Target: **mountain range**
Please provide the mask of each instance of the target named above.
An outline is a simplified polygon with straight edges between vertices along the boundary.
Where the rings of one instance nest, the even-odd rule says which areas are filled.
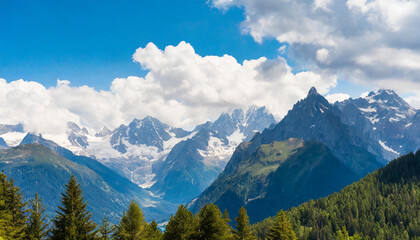
[[[391,157],[399,154],[385,144],[391,142],[392,134],[380,136],[375,132],[380,125],[384,130],[387,123],[393,124],[392,117],[397,116],[403,119],[410,119],[410,126],[418,127],[413,114],[414,110],[400,98],[390,90],[381,90],[366,97],[367,106],[357,107],[351,99],[341,103],[331,104],[312,87],[305,99],[298,102],[279,123],[254,136],[251,141],[240,144],[236,149],[225,169],[211,185],[196,199],[189,203],[189,208],[195,212],[205,204],[211,202],[215,203],[222,209],[226,208],[230,213],[236,213],[241,205],[245,206],[253,220],[260,220],[273,215],[280,209],[287,209],[310,199],[315,199],[332,193],[386,164]],[[379,124],[374,126],[370,119],[371,115],[365,114],[365,108],[370,109],[374,107],[393,110],[401,108],[400,110],[385,114],[373,122]],[[420,146],[410,141],[411,146],[405,144],[404,136],[399,143],[403,146],[399,149],[419,148]],[[404,121],[405,127],[409,124]],[[301,144],[291,144],[297,142]]]
[[[279,123],[264,107],[251,107],[247,109],[236,109],[221,114],[219,118],[199,125],[190,131],[170,126],[153,117],[138,119],[111,130],[105,126],[95,133],[73,122],[68,123],[66,133],[61,135],[36,134],[25,132],[24,124],[10,125],[0,125],[0,168],[15,179],[16,185],[20,186],[27,198],[39,190],[41,197],[51,198],[47,205],[53,207],[57,205],[57,199],[50,196],[61,191],[66,181],[72,173],[82,179],[81,183],[95,217],[105,209],[95,206],[106,206],[115,220],[132,198],[138,201],[144,209],[148,219],[164,220],[172,213],[178,204],[187,203],[191,210],[196,211],[206,203],[214,202],[222,209],[228,209],[233,217],[242,204],[247,208],[252,221],[256,221],[272,215],[280,208],[286,209],[308,200],[326,196],[363,177],[367,174],[385,165],[389,160],[420,148],[420,112],[410,106],[392,90],[380,90],[359,98],[330,103],[312,87],[306,98],[296,103]],[[46,187],[36,190],[29,185],[34,182],[44,182]],[[27,177],[22,174],[28,172]]]
[[[112,131],[104,127],[93,136],[89,133],[87,129],[72,122],[68,122],[68,130],[65,136],[48,136],[62,144],[46,139],[42,134],[27,133],[21,128],[6,128],[2,136],[6,137],[5,148],[12,146],[20,147],[35,144],[46,146],[53,153],[71,162],[88,168],[105,181],[103,184],[111,185],[115,182],[114,191],[124,191],[119,187],[126,184],[138,195],[128,194],[112,198],[121,199],[121,205],[117,207],[121,211],[128,198],[136,199],[140,202],[144,202],[143,206],[149,218],[158,219],[166,218],[180,201],[187,202],[197,195],[213,181],[222,170],[237,144],[246,139],[250,139],[256,131],[261,130],[266,126],[275,122],[274,117],[263,108],[252,107],[245,111],[238,109],[223,114],[214,122],[208,122],[198,126],[192,131],[187,131],[177,128],[173,128],[161,122],[157,118],[147,117],[141,120],[135,119],[129,124],[121,126]],[[189,185],[184,183],[176,185],[182,187],[177,194],[185,197],[181,200],[177,198],[164,198],[172,193],[161,192],[154,194],[145,188],[149,182],[155,182],[164,183],[170,180],[170,174],[177,171],[176,167],[182,165],[185,158],[185,153],[174,158],[167,159],[168,154],[173,153],[179,146],[186,146],[198,155],[194,158],[187,160],[201,164],[196,175],[191,178],[189,183],[193,189],[198,181],[199,187],[194,191],[188,194],[184,189]],[[9,161],[1,167],[12,177],[18,179],[17,183],[25,186],[29,184],[29,178],[21,179],[12,169],[18,168]],[[62,181],[71,174],[83,177],[85,175],[73,171],[78,168],[71,168],[68,173],[62,175]],[[81,184],[89,192],[98,192],[92,184]],[[203,178],[201,173],[207,169],[212,169],[211,175]],[[52,208],[58,203],[53,199],[46,204]],[[176,162],[172,169],[164,164],[169,161]],[[40,193],[40,195],[49,198],[48,190]],[[29,197],[33,192],[23,188],[23,192],[28,192],[25,196]],[[110,191],[108,198],[102,195],[101,199],[109,199],[112,195]],[[101,209],[93,209],[95,216]],[[163,180],[159,182],[159,176],[164,176]],[[87,198],[93,203],[97,200],[90,200],[90,194]],[[45,178],[38,181],[49,182]],[[126,181],[123,185],[118,182]],[[41,173],[34,171],[35,175]],[[190,143],[199,143],[199,147],[195,144]],[[52,192],[60,191],[56,189]]]

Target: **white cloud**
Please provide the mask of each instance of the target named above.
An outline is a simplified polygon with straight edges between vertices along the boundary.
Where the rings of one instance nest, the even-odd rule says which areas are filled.
[[[372,88],[391,88],[405,94],[420,95],[420,82],[418,78],[420,71],[419,63],[420,55],[420,2],[416,0],[341,0],[334,1],[326,0],[293,1],[287,0],[212,0],[213,6],[225,10],[232,7],[239,7],[244,9],[245,17],[241,25],[243,32],[248,33],[258,42],[262,43],[266,39],[277,39],[279,43],[283,44],[287,43],[288,57],[293,59],[299,69],[308,69],[317,72],[321,69],[335,73],[343,80],[352,82],[356,85],[360,84]]]
[[[328,12],[331,11],[328,7],[329,3],[330,4],[332,0],[315,0],[314,3],[314,9],[315,11],[319,9],[321,9]]]
[[[381,24],[384,23],[393,31],[398,31],[408,18],[414,14],[418,6],[418,2],[411,0],[376,0],[372,1],[362,0],[348,0],[346,4],[350,10],[358,10],[362,13],[367,16],[367,20],[373,23]]]
[[[366,91],[368,92],[365,92],[361,93],[360,97],[362,98],[366,98],[369,94],[371,92]]]
[[[134,118],[141,118],[151,115],[173,126],[190,127],[215,118],[222,112],[234,107],[246,107],[252,105],[265,106],[278,117],[283,116],[297,100],[303,98],[311,86],[316,86],[321,94],[325,94],[336,85],[336,76],[323,71],[317,73],[309,71],[294,74],[284,58],[270,60],[263,58],[247,60],[239,64],[234,57],[228,55],[220,56],[199,56],[190,44],[182,42],[176,46],[167,46],[163,51],[150,42],[146,47],[136,49],[132,59],[149,72],[144,78],[138,77],[118,78],[113,81],[109,91],[97,91],[89,86],[73,87],[67,80],[58,80],[55,87],[46,88],[39,83],[20,80],[7,83],[5,79],[0,79],[0,123],[11,123],[24,122],[26,130],[54,134],[64,133],[67,121],[73,121],[89,128],[97,130],[105,125],[111,128],[130,121]]]
[[[286,52],[286,45],[282,45],[282,46],[278,48],[279,53],[281,54],[285,54]]]
[[[411,96],[403,99],[406,101],[406,102],[412,106],[417,109],[420,109],[420,95],[415,95],[417,96]]]
[[[317,60],[321,63],[327,63],[328,61],[328,57],[329,51],[327,49],[323,48],[318,50],[317,49],[316,56]]]
[[[326,96],[325,97],[330,103],[341,102],[350,98],[350,95],[349,94],[341,93],[336,93],[332,94],[329,94]]]
[[[420,70],[420,54],[408,49],[381,48],[375,48],[370,50],[371,51],[361,55],[356,59],[356,62],[361,65],[367,65],[376,66],[397,68],[401,69],[414,70]]]

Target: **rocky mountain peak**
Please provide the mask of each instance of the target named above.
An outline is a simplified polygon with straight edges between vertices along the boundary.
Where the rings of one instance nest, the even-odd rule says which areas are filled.
[[[317,115],[322,114],[326,111],[331,108],[331,106],[329,102],[321,95],[320,95],[314,87],[312,87],[308,94],[306,98],[302,100],[295,104],[291,111],[288,112],[292,115],[307,116],[308,116],[312,117]]]
[[[308,96],[313,95],[319,95],[316,88],[315,87],[311,87],[311,88],[308,93]]]
[[[104,126],[94,135],[97,137],[104,137],[110,135],[112,131],[110,130],[105,126]]]
[[[68,139],[72,145],[80,147],[86,149],[87,146],[89,145],[87,137],[88,133],[87,129],[83,127],[84,128],[80,128],[76,123],[70,121],[67,125],[68,127],[67,133],[68,137]]]

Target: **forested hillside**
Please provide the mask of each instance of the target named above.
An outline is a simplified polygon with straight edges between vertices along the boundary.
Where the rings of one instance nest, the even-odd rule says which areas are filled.
[[[325,198],[314,201],[312,200],[288,211],[289,216],[299,239],[341,239],[337,236],[344,234],[344,227],[350,236],[358,236],[362,239],[420,239],[420,150],[415,154],[411,153],[394,160],[383,168],[378,170],[359,181],[345,188],[341,192],[333,194]],[[265,228],[270,225],[273,219],[269,219],[253,226],[263,237]]]

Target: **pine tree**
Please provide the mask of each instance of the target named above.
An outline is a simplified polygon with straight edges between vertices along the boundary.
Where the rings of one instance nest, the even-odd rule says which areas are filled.
[[[273,226],[271,227],[269,232],[266,238],[266,240],[295,240],[297,239],[294,231],[293,230],[292,226],[288,219],[288,217],[284,211],[280,210],[277,215]]]
[[[99,226],[98,231],[100,235],[99,239],[102,240],[107,240],[111,239],[111,237],[113,233],[115,230],[114,225],[113,227],[109,221],[108,221],[106,216],[105,216],[102,221],[101,225]]]
[[[13,180],[8,181],[6,175],[2,172],[0,175],[0,235],[8,239],[23,239],[26,234],[25,230],[26,226],[26,222],[27,218],[25,209],[26,203],[22,201],[22,194],[17,186],[14,186]]]
[[[225,220],[222,218],[222,214],[217,206],[213,204],[206,204],[200,211],[198,215],[199,221],[199,238],[203,240],[210,240],[229,239],[230,237],[229,227]]]
[[[241,207],[239,211],[238,217],[235,218],[236,223],[235,228],[236,226],[236,230],[234,230],[234,239],[237,240],[255,240],[256,238],[254,234],[252,232],[251,227],[249,224],[249,218],[247,214],[247,212],[244,207]]]
[[[30,214],[27,228],[26,230],[27,234],[26,238],[30,240],[41,240],[46,238],[47,234],[46,230],[47,226],[46,220],[47,218],[44,214],[44,213],[46,209],[43,205],[42,203],[42,199],[39,198],[38,193],[36,193],[34,198],[30,202],[30,208],[29,210]]]
[[[222,217],[228,225],[231,221],[232,221],[229,216],[229,214],[227,210],[228,209],[225,209]]]
[[[17,187],[13,186],[13,181],[8,181],[6,176],[3,171],[0,174],[0,236],[1,236],[7,239],[22,239],[25,233],[24,230],[24,226],[19,220],[16,225],[16,217],[12,214],[21,206],[22,202],[18,202],[17,206],[12,205],[18,200],[20,195]],[[22,216],[22,214],[18,212],[18,216]],[[23,211],[23,209],[20,210]]]
[[[233,230],[232,226],[230,224],[232,220],[230,219],[229,214],[226,208],[222,216],[222,218],[225,222],[227,227],[227,233],[225,239],[234,239]]]
[[[137,240],[142,239],[143,235],[146,234],[146,225],[144,217],[142,212],[138,204],[133,201],[132,200],[126,213],[125,211],[114,235],[116,239],[121,240]]]
[[[12,217],[9,210],[6,205],[6,198],[8,189],[10,185],[10,184],[7,179],[7,177],[3,172],[1,173],[0,174],[0,236],[5,236],[12,231],[11,220]]]
[[[175,215],[170,217],[170,219],[166,227],[166,230],[164,234],[164,240],[185,240],[192,239],[196,231],[197,226],[197,222],[193,215],[184,205],[180,205]]]
[[[91,219],[91,214],[86,209],[87,203],[84,202],[81,188],[79,183],[78,185],[76,178],[72,175],[69,181],[66,185],[65,193],[62,193],[61,206],[58,207],[57,214],[53,222],[52,234],[51,239],[54,240],[81,240],[94,239],[96,234],[95,230],[96,224]]]
[[[162,239],[163,235],[161,231],[158,228],[156,221],[153,220],[147,227],[147,232],[145,238],[145,239],[150,240],[158,240]]]

